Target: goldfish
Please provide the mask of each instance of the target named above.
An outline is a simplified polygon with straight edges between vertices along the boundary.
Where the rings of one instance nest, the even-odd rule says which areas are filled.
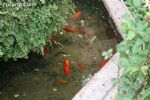
[[[45,46],[47,47],[44,47],[44,56],[47,56],[49,51],[49,46]]]
[[[54,33],[53,35],[49,36],[49,38],[51,42],[52,43],[56,43],[55,37],[61,33],[59,32]]]
[[[75,20],[81,16],[81,12],[79,11],[77,11],[73,17],[74,21]]]
[[[63,84],[67,84],[69,82],[65,80],[57,80],[57,82]]]
[[[99,65],[100,69],[107,63],[109,59],[105,60],[103,60]]]
[[[70,27],[63,28],[65,31],[70,32],[75,32],[84,33],[86,32],[82,30],[78,30]]]
[[[51,42],[54,43],[55,43],[55,36],[53,34],[50,39]]]
[[[69,60],[67,59],[65,59],[64,62],[64,71],[66,75],[70,75],[71,72],[69,64]]]
[[[77,62],[77,64],[80,69],[84,69],[85,67],[85,65],[81,63]]]

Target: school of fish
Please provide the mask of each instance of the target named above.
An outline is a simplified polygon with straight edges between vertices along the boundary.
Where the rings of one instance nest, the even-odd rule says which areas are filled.
[[[64,59],[63,68],[64,72],[68,77],[71,73],[70,62],[68,59]],[[66,27],[62,29],[65,30],[67,32],[78,33],[82,33],[83,34],[84,33],[85,35],[85,31],[84,30],[80,30],[70,27]],[[79,11],[78,10],[72,18],[74,20],[76,20],[81,16],[81,12]],[[81,68],[81,70],[85,68],[85,64],[83,64],[77,61],[76,63],[79,68],[80,70]],[[109,61],[107,60],[103,60],[102,63],[101,61],[99,65],[100,69],[104,67],[103,66]],[[49,46],[46,46],[44,49],[44,56],[47,56],[49,51]],[[56,43],[55,42],[55,36],[53,35],[50,37],[49,38],[52,44]],[[65,84],[69,82],[65,80],[57,80],[58,83]]]

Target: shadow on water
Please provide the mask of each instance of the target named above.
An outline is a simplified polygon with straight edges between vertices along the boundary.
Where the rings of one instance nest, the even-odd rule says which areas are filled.
[[[108,25],[105,13],[99,4],[101,3],[97,0],[94,1],[90,0],[76,0],[75,5],[76,3],[76,11],[81,11],[82,13],[81,17],[75,21],[71,19],[67,20],[70,27],[75,27],[73,28],[81,29],[85,31],[85,35],[77,33],[68,33],[64,31],[63,34],[56,36],[56,41],[59,41],[65,47],[61,47],[54,43],[54,47],[49,49],[49,54],[45,57],[34,55],[36,54],[30,54],[29,60],[20,60],[15,62],[11,61],[6,63],[7,62],[0,62],[0,100],[17,100],[15,99],[22,100],[69,100],[81,89],[83,85],[85,85],[94,74],[100,69],[98,65],[103,59],[101,53],[104,51],[114,47],[117,43],[116,39],[113,34],[114,34],[112,30],[108,29]],[[71,76],[66,76],[63,71],[63,62],[66,58],[70,60]],[[81,69],[79,68],[77,62],[84,64],[85,68]]]
[[[43,67],[46,66],[46,60],[40,55],[38,55],[34,53],[30,53],[29,56],[29,58],[27,59],[18,59],[17,61],[9,60],[7,62],[3,61],[0,62],[0,89],[1,89],[6,85],[8,85],[5,83],[9,82],[9,80],[17,75],[23,74],[26,73],[33,71],[33,69],[41,68],[45,68]]]

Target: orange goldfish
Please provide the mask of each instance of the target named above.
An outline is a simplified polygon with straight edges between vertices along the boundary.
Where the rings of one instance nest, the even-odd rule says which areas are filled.
[[[84,33],[86,32],[82,30],[78,30],[70,27],[63,28],[65,31],[70,32],[75,32]]]
[[[55,37],[60,34],[60,32],[56,32],[56,33],[50,36],[49,37],[49,38],[51,42],[51,43],[55,43],[56,42]]]
[[[53,44],[55,41],[55,36],[53,34],[50,39],[50,40]]]
[[[81,12],[79,11],[77,11],[73,17],[74,21],[75,20],[81,16]]]
[[[105,60],[103,60],[99,65],[100,69],[107,63],[109,59]]]
[[[49,46],[45,46],[44,49],[44,56],[47,56],[49,51]]]
[[[57,82],[63,84],[67,84],[69,82],[65,80],[57,80]]]
[[[77,64],[80,69],[84,69],[85,67],[85,65],[81,63],[77,62]]]
[[[71,71],[69,67],[69,60],[65,59],[64,62],[64,71],[66,75],[70,75]]]

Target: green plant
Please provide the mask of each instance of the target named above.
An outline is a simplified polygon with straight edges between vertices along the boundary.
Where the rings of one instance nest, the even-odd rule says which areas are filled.
[[[33,2],[31,3],[36,3],[36,6],[30,7],[11,7],[1,6],[0,9],[0,54],[0,58],[5,60],[9,59],[13,59],[15,60],[19,58],[27,58],[30,51],[35,52],[42,53],[43,55],[43,50],[46,44],[51,44],[50,39],[49,41],[50,36],[59,30],[64,26],[65,18],[67,18],[67,15],[70,8],[68,7],[70,4],[71,0],[9,0],[6,2],[6,0],[1,0],[0,2],[1,4],[5,3],[19,3],[17,2],[24,3],[28,3]]]
[[[113,49],[110,49],[107,51],[102,52],[102,56],[104,56],[104,59],[108,59],[108,58],[112,57],[112,55]]]
[[[117,99],[120,100],[149,100],[150,98],[150,52],[150,11],[150,7],[149,9],[150,3],[148,7],[146,3],[146,2],[147,0],[144,1],[140,0],[127,0],[127,4],[131,12],[132,18],[128,15],[127,14],[123,16],[124,23],[122,26],[120,33],[121,33],[127,38],[119,44],[117,46],[117,50],[120,54],[120,61],[119,65],[123,67],[123,74],[121,78],[119,78],[118,85],[118,92]]]

